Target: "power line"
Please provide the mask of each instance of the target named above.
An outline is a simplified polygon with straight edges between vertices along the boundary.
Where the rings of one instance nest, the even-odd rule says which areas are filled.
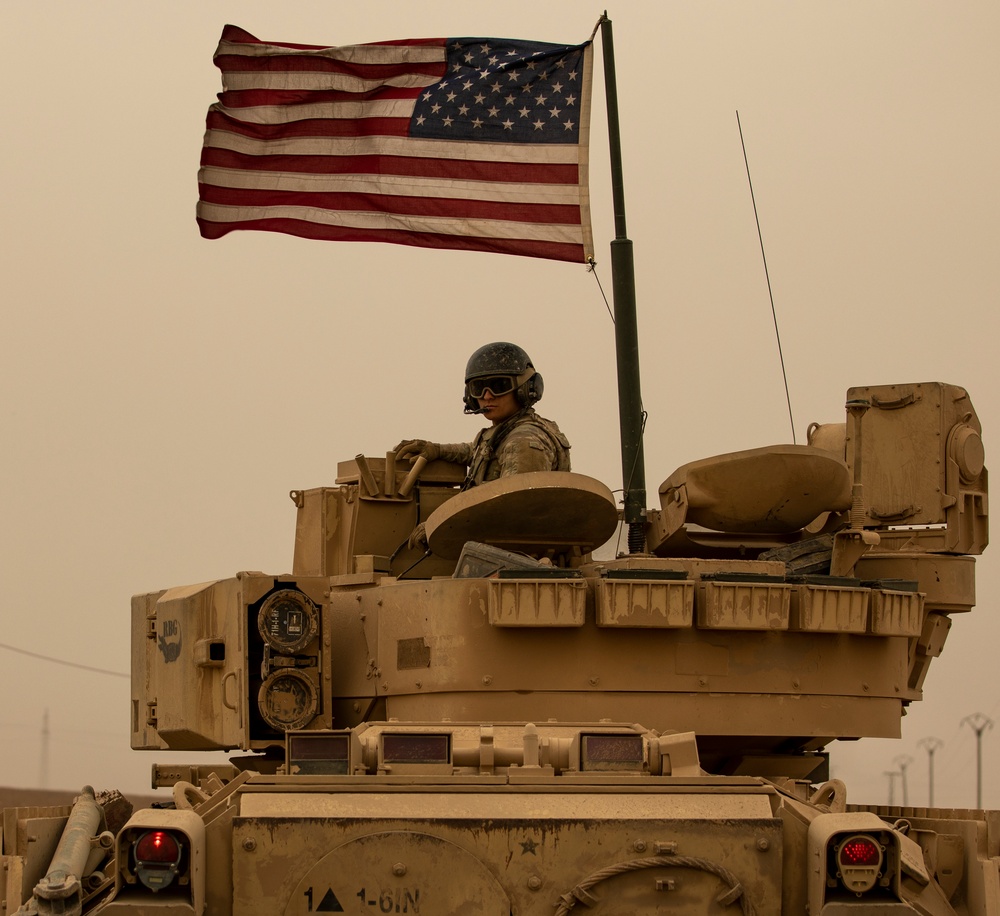
[[[129,678],[131,675],[122,672],[99,668],[49,656],[37,653],[7,644],[0,642],[0,649],[5,649],[12,652],[45,661],[52,663],[115,677],[124,678]]]

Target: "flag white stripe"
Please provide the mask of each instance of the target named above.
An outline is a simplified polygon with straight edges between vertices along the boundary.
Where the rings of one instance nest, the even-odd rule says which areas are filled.
[[[303,71],[294,72],[282,71],[264,71],[260,72],[226,72],[223,78],[223,88],[228,91],[242,91],[256,89],[274,91],[289,90],[364,92],[384,86],[403,88],[423,87],[435,84],[439,78],[431,75],[416,73],[404,73],[393,77],[364,79],[352,74],[327,72]]]
[[[356,64],[388,64],[431,63],[444,61],[446,52],[444,45],[382,45],[374,44],[310,49],[288,48],[273,44],[232,42],[223,40],[219,44],[215,56],[226,55],[253,57],[267,57],[280,56],[289,58],[302,57],[316,57]],[[290,64],[288,69],[294,69],[294,65]]]
[[[270,171],[257,171],[204,167],[199,172],[199,182],[210,186],[241,189],[336,193],[340,192],[374,194],[404,197],[425,197],[518,203],[580,205],[581,189],[575,185],[527,184],[380,175],[339,175]]]
[[[437,140],[379,136],[365,137],[323,137],[291,138],[280,140],[259,140],[234,133],[213,129],[206,132],[205,147],[224,149],[251,155],[301,155],[324,156],[388,155],[464,161],[506,162],[524,164],[576,164],[579,159],[579,148],[574,144],[505,144],[471,141]]]
[[[580,245],[583,241],[582,226],[478,219],[457,219],[453,217],[429,217],[365,211],[336,211],[317,208],[285,206],[265,207],[245,207],[218,205],[201,201],[198,208],[198,215],[207,221],[237,224],[244,221],[285,218],[319,224],[359,229],[388,230],[511,240],[545,241]]]

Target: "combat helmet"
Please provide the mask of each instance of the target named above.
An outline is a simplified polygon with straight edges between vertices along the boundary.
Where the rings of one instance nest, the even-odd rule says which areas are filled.
[[[466,413],[478,412],[478,398],[473,395],[471,381],[496,376],[510,377],[513,381],[513,388],[517,402],[522,407],[531,406],[541,399],[544,386],[542,377],[534,368],[529,356],[520,346],[507,342],[493,342],[480,347],[469,358],[465,374],[464,400]],[[506,392],[493,391],[494,395]]]

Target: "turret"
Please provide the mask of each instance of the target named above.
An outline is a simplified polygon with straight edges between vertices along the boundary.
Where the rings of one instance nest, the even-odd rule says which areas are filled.
[[[974,558],[987,544],[987,483],[979,423],[963,388],[929,383],[850,389],[846,425],[810,428],[810,445],[755,449],[688,464],[667,477],[659,488],[660,508],[649,513],[645,553],[596,560],[595,552],[615,531],[620,515],[611,491],[591,477],[556,471],[516,475],[460,492],[461,468],[433,461],[417,476],[388,456],[341,463],[335,487],[291,491],[298,512],[292,573],[277,576],[245,571],[229,579],[140,596],[133,600],[133,747],[197,750],[236,749],[253,752],[241,765],[265,769],[279,765],[286,731],[349,728],[366,721],[541,722],[594,721],[638,722],[658,732],[696,732],[702,763],[711,772],[815,778],[826,770],[822,749],[835,738],[898,737],[904,706],[919,699],[929,663],[941,650],[953,615],[974,605]],[[408,534],[419,521],[425,526],[430,551],[407,545]]]

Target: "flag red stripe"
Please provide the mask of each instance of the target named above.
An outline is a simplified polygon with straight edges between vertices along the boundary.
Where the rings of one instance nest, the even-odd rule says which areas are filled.
[[[274,124],[264,124],[240,121],[214,109],[209,111],[206,127],[210,130],[220,130],[264,141],[302,137],[340,137],[385,136],[406,137],[409,132],[409,121],[404,118],[379,117],[351,119],[310,119]]]
[[[200,199],[209,203],[242,207],[294,206],[318,208],[335,211],[369,211],[433,217],[504,220],[550,224],[577,225],[581,223],[579,205],[514,203],[458,198],[445,198],[339,192],[306,192],[229,188],[200,184]]]
[[[536,257],[580,263],[586,259],[583,245],[533,240],[483,238],[390,230],[365,229],[317,224],[304,221],[283,218],[255,220],[236,223],[217,223],[198,218],[202,238],[217,239],[235,230],[253,230],[274,231],[317,240],[383,242],[428,248],[489,252]]]
[[[265,57],[227,54],[220,54],[215,57],[216,66],[225,72],[240,73],[254,72],[265,73],[319,72],[345,74],[368,80],[388,80],[394,77],[417,73],[442,78],[445,68],[445,61],[419,61],[394,63],[358,63],[316,56],[307,56],[296,54]]]
[[[252,171],[296,172],[323,174],[378,174],[429,177],[463,180],[576,185],[579,180],[579,166],[574,163],[539,164],[440,159],[378,155],[343,156],[277,155],[252,156],[228,150],[205,147],[202,156],[201,165]]]

